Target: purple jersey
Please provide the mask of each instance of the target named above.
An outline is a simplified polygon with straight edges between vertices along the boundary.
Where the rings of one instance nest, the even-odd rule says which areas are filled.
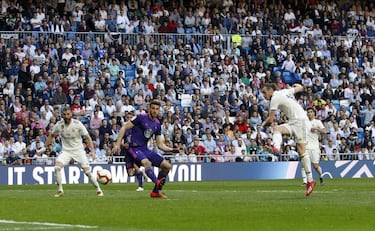
[[[126,142],[130,144],[128,145],[131,147],[147,147],[147,144],[150,138],[151,139],[155,134],[156,136],[161,135],[161,125],[159,120],[157,119],[152,120],[149,116],[148,114],[139,114],[131,121],[134,125],[134,127],[128,132],[126,132]]]

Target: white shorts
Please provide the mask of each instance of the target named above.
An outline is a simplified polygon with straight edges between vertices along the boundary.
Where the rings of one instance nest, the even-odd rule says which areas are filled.
[[[310,156],[311,163],[316,164],[318,164],[320,160],[320,153],[321,155],[319,148],[315,149],[306,149],[306,153]]]
[[[66,150],[61,152],[61,154],[57,157],[57,161],[61,162],[64,166],[68,164],[69,164],[72,159],[75,161],[83,168],[89,167],[89,163],[87,158],[86,153],[84,149],[81,150],[67,151]]]
[[[310,122],[307,120],[292,120],[287,123],[279,125],[285,127],[289,132],[291,134],[295,137],[295,141],[296,143],[307,144],[307,134],[308,132],[311,128]]]

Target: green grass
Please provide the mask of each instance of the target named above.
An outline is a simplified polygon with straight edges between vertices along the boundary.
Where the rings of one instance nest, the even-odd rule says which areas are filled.
[[[82,230],[82,228],[69,226],[46,226],[46,223],[81,225],[90,226],[94,230],[167,231],[200,230],[253,230],[270,231],[276,230],[331,231],[374,230],[375,224],[373,217],[375,213],[375,179],[367,178],[365,179],[332,179],[327,181],[325,186],[317,185],[314,193],[309,197],[305,197],[304,187],[300,186],[301,180],[236,181],[189,182],[179,183],[167,183],[164,192],[170,198],[166,200],[149,198],[150,183],[146,183],[144,192],[135,192],[136,184],[114,184],[103,186],[105,196],[101,198],[96,197],[94,189],[89,185],[65,185],[65,196],[58,198],[52,197],[57,187],[53,185],[14,186],[0,186],[0,230]],[[41,222],[41,224],[35,223],[21,223],[9,224],[9,220],[20,222]]]

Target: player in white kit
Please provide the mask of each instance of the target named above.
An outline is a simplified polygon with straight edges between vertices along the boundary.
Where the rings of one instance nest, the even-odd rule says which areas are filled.
[[[321,120],[315,118],[315,112],[314,108],[308,108],[307,111],[307,115],[311,124],[311,128],[307,135],[308,144],[307,144],[306,148],[307,152],[309,155],[314,168],[318,174],[320,179],[320,184],[324,186],[324,180],[322,176],[322,170],[319,164],[321,151],[320,153],[319,135],[325,133],[325,128]],[[307,182],[305,170],[302,167],[302,173],[303,183],[306,184]]]
[[[306,196],[310,196],[313,191],[315,186],[311,170],[311,162],[309,156],[306,152],[307,137],[307,133],[310,128],[310,124],[306,113],[300,104],[296,100],[294,94],[303,91],[303,86],[299,84],[294,84],[292,88],[279,90],[277,84],[268,83],[262,88],[262,92],[265,98],[270,101],[270,106],[268,118],[263,122],[263,126],[273,125],[276,120],[276,114],[277,110],[281,110],[288,118],[288,123],[273,126],[273,142],[276,149],[280,150],[283,139],[282,140],[282,135],[294,136],[295,138],[297,149],[301,162],[302,166],[305,170],[307,178],[306,192]]]
[[[92,140],[85,126],[78,120],[72,118],[73,115],[71,110],[68,106],[62,109],[62,120],[58,121],[53,128],[47,139],[45,143],[45,147],[49,146],[57,135],[60,135],[62,143],[62,149],[61,154],[57,157],[55,165],[55,176],[56,182],[58,186],[58,190],[55,195],[55,197],[63,196],[64,192],[63,190],[62,183],[61,171],[65,165],[69,164],[72,159],[76,161],[80,165],[84,172],[87,176],[96,189],[97,196],[103,196],[103,193],[97,181],[96,177],[92,174],[86,154],[82,138],[83,136],[91,152],[90,154],[95,158],[95,153]]]

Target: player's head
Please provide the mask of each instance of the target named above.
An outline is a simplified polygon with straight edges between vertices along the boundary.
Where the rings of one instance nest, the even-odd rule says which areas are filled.
[[[149,114],[152,119],[153,119],[157,118],[160,112],[160,108],[161,104],[158,100],[152,100],[150,103],[149,110]]]
[[[65,123],[69,124],[71,121],[73,115],[71,110],[70,107],[64,107],[62,110],[62,118],[63,118]]]
[[[307,114],[309,119],[313,119],[315,116],[315,109],[311,107],[307,108]]]
[[[270,100],[274,91],[276,91],[278,88],[276,84],[271,83],[267,83],[262,89],[262,92],[265,99]]]

